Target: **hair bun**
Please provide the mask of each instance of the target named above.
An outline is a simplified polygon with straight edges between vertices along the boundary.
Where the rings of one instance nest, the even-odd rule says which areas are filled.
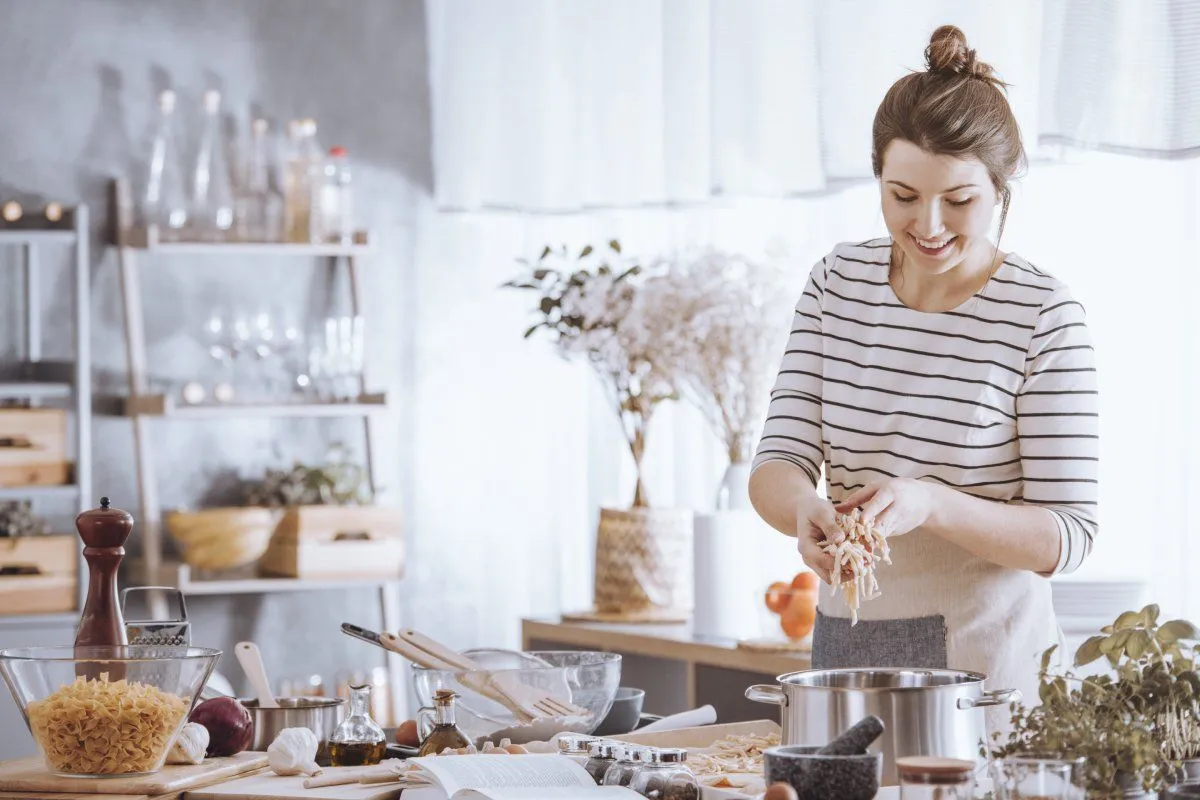
[[[932,73],[945,73],[991,79],[994,73],[991,66],[976,59],[976,52],[968,47],[966,37],[962,30],[953,25],[943,25],[935,30],[925,51],[927,70]]]

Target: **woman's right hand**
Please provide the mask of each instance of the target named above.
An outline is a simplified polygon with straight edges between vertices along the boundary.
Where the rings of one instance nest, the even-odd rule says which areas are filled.
[[[798,549],[805,564],[817,574],[825,583],[830,584],[834,561],[833,556],[823,551],[823,546],[829,543],[838,543],[845,538],[845,534],[836,523],[836,512],[833,502],[819,496],[814,488],[801,493],[797,502],[796,517],[796,525]]]

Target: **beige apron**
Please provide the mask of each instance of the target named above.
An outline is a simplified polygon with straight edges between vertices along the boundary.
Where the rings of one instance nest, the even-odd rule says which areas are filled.
[[[875,571],[882,595],[859,606],[859,624],[849,627],[849,609],[841,593],[822,583],[819,598],[820,615],[813,636],[813,667],[820,668],[879,667],[927,667],[973,671],[987,675],[985,690],[1019,689],[1027,706],[1037,705],[1040,656],[1046,648],[1059,643],[1055,661],[1060,663],[1065,643],[1053,610],[1050,581],[1031,572],[1000,567],[934,535],[917,531],[890,539],[892,565],[879,564]],[[1006,735],[1011,723],[1011,708],[1007,705],[988,708],[986,718],[987,731]]]

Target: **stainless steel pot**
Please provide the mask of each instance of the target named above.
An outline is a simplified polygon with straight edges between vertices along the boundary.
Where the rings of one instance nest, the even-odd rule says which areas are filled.
[[[257,699],[245,699],[239,700],[249,711],[253,721],[253,732],[250,750],[265,751],[283,729],[295,727],[307,728],[313,731],[319,743],[317,761],[321,764],[328,764],[328,741],[343,716],[346,703],[345,698],[309,697],[277,697],[279,708],[260,708]]]
[[[747,699],[780,706],[783,745],[823,745],[871,713],[883,720],[885,732],[870,749],[883,754],[883,785],[897,785],[895,758],[913,755],[928,755],[974,760],[982,766],[980,743],[985,740],[984,707],[1017,702],[1022,695],[1015,689],[983,691],[985,675],[965,671],[930,669],[830,669],[801,671],[778,676],[779,685],[752,685],[744,691]]]

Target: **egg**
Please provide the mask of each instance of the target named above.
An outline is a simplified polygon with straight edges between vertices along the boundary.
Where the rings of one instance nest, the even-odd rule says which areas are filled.
[[[397,744],[411,746],[420,746],[420,740],[415,720],[408,720],[400,724],[396,730],[395,737]]]
[[[763,796],[763,800],[798,800],[798,795],[795,789],[787,783],[778,782],[771,785]]]

